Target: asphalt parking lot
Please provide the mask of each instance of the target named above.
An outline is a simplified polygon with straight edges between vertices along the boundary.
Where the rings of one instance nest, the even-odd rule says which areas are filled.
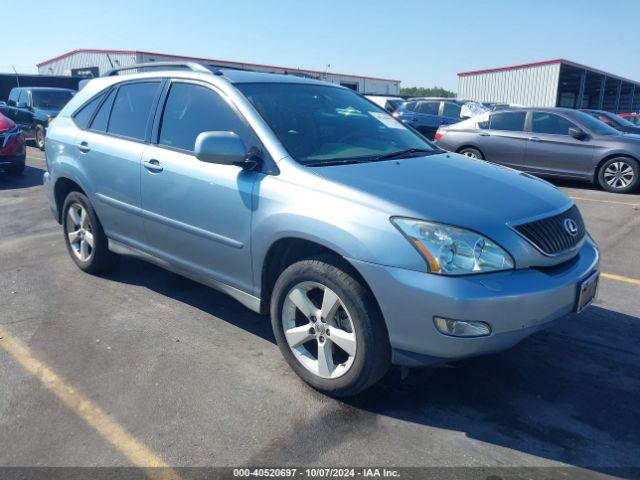
[[[0,338],[0,466],[125,466],[160,460],[171,466],[347,466],[579,466],[590,472],[605,472],[608,468],[640,465],[640,195],[614,195],[577,183],[557,184],[579,204],[589,230],[601,247],[603,273],[597,302],[580,316],[569,316],[550,330],[538,333],[507,352],[457,363],[447,368],[414,371],[403,381],[396,369],[362,396],[342,402],[325,397],[305,386],[287,367],[274,342],[268,319],[256,315],[223,294],[134,259],[125,259],[107,276],[90,276],[77,269],[65,250],[61,229],[51,216],[41,183],[45,166],[42,153],[30,147],[25,175],[19,178],[0,176]],[[16,345],[23,345],[22,362],[16,359]]]

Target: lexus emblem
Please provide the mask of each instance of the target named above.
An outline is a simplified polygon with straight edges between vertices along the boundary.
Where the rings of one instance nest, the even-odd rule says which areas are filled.
[[[578,231],[578,226],[576,222],[572,219],[567,217],[564,221],[564,228],[566,232],[570,235],[574,237],[577,235]]]

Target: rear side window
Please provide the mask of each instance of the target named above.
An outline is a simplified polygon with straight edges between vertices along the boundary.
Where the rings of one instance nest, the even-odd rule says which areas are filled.
[[[99,109],[92,123],[90,129],[101,132],[106,132],[108,124],[109,117],[115,96],[115,89],[108,94],[106,100],[102,104]]]
[[[490,129],[494,130],[517,131],[524,131],[526,112],[522,111],[520,112],[513,112],[495,113],[490,116]]]
[[[443,116],[448,117],[455,118],[459,118],[461,114],[461,106],[457,104],[448,102],[444,102]]]
[[[440,102],[420,102],[417,107],[416,111],[423,114],[438,115],[439,111]]]
[[[101,102],[105,95],[105,93],[101,93],[92,99],[83,107],[79,111],[74,114],[73,119],[77,126],[82,129],[86,129],[94,114]]]
[[[569,135],[568,129],[576,126],[573,123],[563,117],[553,114],[541,112],[534,112],[532,119],[532,132],[537,133],[564,135]]]
[[[106,132],[138,140],[144,140],[150,115],[158,90],[160,82],[142,82],[122,85],[118,88]]]
[[[164,109],[158,144],[193,152],[196,138],[201,132],[210,131],[231,131],[243,137],[247,135],[247,127],[231,107],[215,91],[203,86],[185,83],[174,83],[171,87]]]

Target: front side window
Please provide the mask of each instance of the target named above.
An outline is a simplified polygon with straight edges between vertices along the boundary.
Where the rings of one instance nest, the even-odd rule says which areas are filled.
[[[490,129],[494,130],[513,131],[524,131],[526,115],[526,111],[520,111],[516,112],[504,112],[491,114],[490,119]]]
[[[244,123],[220,95],[208,88],[203,86],[185,83],[174,83],[171,87],[164,109],[158,144],[193,152],[196,138],[201,132],[210,131],[231,131],[243,137],[248,129]]]
[[[533,112],[532,121],[532,127],[531,129],[533,133],[565,135],[569,135],[569,129],[575,127],[573,123],[563,117],[554,114],[542,112]]]
[[[395,119],[386,111],[348,90],[331,86],[288,83],[249,83],[236,85],[254,106],[293,158],[301,164],[319,166],[324,164],[374,161],[380,156],[410,149],[419,149],[431,152],[439,151],[427,141]]]
[[[141,140],[145,139],[147,127],[154,101],[161,83],[157,82],[141,82],[121,85],[118,89],[113,105],[107,129],[107,132],[133,139]]]
[[[34,90],[32,93],[32,97],[33,105],[35,108],[51,110],[61,110],[75,94],[71,91],[63,90]]]
[[[29,92],[26,90],[22,90],[20,93],[18,100],[19,105],[21,103],[28,106],[29,104]]]

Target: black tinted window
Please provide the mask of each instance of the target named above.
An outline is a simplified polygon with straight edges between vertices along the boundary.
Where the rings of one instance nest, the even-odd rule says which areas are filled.
[[[112,106],[115,95],[115,90],[112,90],[108,95],[108,96],[99,109],[91,124],[90,129],[102,132],[106,132],[107,127]]]
[[[118,89],[111,113],[107,130],[110,133],[140,140],[144,139],[150,114],[156,94],[160,84],[157,82],[144,82],[121,85]]]
[[[447,117],[458,118],[460,117],[461,111],[461,106],[457,104],[448,102],[445,102],[444,105],[443,116]]]
[[[216,93],[210,89],[202,86],[182,83],[174,83],[171,88],[164,109],[160,133],[159,144],[190,151],[193,151],[196,138],[203,131],[231,131],[241,136],[246,135],[247,128],[244,123],[226,102]]]
[[[73,116],[74,121],[78,127],[85,130],[88,126],[94,113],[100,104],[105,95],[106,94],[102,93],[94,97],[89,103],[88,103],[77,112]]]
[[[495,113],[490,116],[490,129],[496,130],[517,131],[523,131],[526,117],[526,112],[522,111],[523,112],[513,112]]]
[[[532,132],[537,133],[551,134],[568,135],[568,130],[575,125],[563,117],[553,114],[541,112],[534,112],[532,119]]]
[[[416,111],[423,114],[438,115],[439,111],[440,102],[420,102],[417,107]]]
[[[18,100],[19,96],[20,90],[16,89],[12,89],[9,96],[8,100],[8,104],[14,106],[15,106]]]

